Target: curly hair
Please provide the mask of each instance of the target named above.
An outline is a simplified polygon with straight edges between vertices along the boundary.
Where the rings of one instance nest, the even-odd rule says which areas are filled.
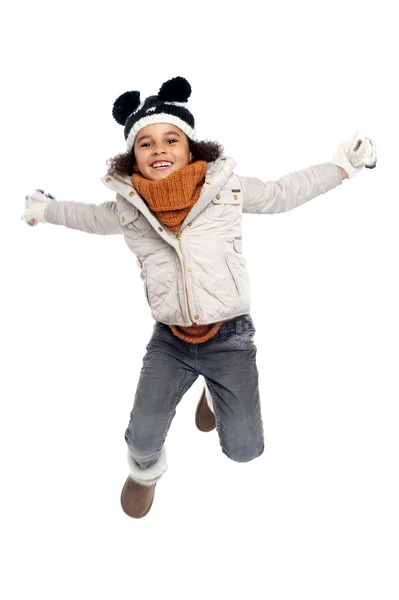
[[[189,138],[189,147],[194,161],[203,160],[207,162],[212,162],[223,155],[223,147],[218,142],[206,141],[193,141]],[[119,154],[114,157],[107,160],[108,174],[128,175],[129,176],[133,175],[136,162],[133,149],[128,153]]]

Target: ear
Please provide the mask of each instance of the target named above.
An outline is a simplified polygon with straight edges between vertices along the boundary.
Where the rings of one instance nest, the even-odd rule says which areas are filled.
[[[192,163],[193,159],[192,151],[191,153],[190,151],[189,158],[189,163]]]
[[[139,172],[139,168],[138,168],[137,164],[134,164],[133,168],[134,172]]]

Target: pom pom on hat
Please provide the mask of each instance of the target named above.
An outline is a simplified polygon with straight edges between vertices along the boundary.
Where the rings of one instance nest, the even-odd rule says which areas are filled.
[[[158,96],[159,100],[166,102],[187,102],[187,101],[191,94],[191,87],[189,83],[185,78],[181,77],[176,77],[164,83],[161,87]]]
[[[124,126],[130,114],[138,108],[140,104],[140,92],[136,91],[130,91],[123,94],[114,102],[112,114],[114,119],[120,124]]]

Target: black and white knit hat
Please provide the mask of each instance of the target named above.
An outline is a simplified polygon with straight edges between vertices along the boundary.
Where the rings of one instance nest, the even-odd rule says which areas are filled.
[[[184,106],[191,94],[191,87],[187,80],[182,77],[177,77],[163,83],[160,89],[158,95],[150,96],[140,104],[140,92],[136,91],[126,92],[117,98],[113,106],[112,115],[118,123],[125,126],[124,133],[127,145],[127,152],[130,152],[133,147],[136,135],[143,128],[154,123],[169,123],[179,127],[191,140],[196,140],[194,118],[190,111]]]

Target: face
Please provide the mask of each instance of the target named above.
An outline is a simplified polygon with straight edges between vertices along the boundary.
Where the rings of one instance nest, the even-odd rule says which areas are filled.
[[[180,169],[188,165],[192,159],[187,136],[177,127],[171,124],[163,123],[149,125],[140,130],[136,137],[134,144],[134,153],[137,165],[136,172],[140,172],[143,177],[152,180],[159,180]]]

